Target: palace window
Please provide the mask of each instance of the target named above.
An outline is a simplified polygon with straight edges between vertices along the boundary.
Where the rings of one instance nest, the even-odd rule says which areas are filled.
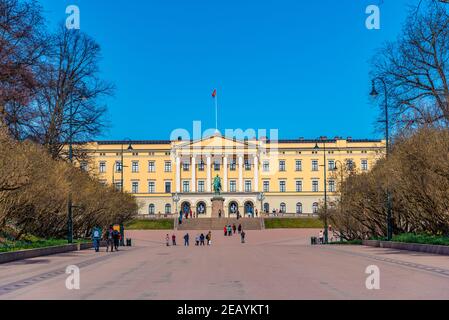
[[[295,168],[297,172],[303,171],[302,170],[302,161],[300,160],[296,160]]]
[[[301,180],[297,180],[296,183],[296,192],[302,192],[303,190],[303,182]]]
[[[221,167],[221,165],[219,161],[215,161],[214,164],[214,171],[220,171]]]
[[[106,171],[106,162],[100,162],[99,167],[99,172],[101,173],[105,173]]]
[[[88,165],[86,161],[82,161],[80,164],[80,168],[81,170],[86,172],[88,169]]]
[[[150,173],[154,173],[156,170],[155,166],[155,162],[153,161],[149,161],[148,164],[148,172]]]
[[[245,171],[251,171],[251,164],[249,160],[250,159],[245,159],[244,163]]]
[[[279,163],[279,171],[281,172],[285,172],[286,170],[286,164],[285,160],[280,160]]]
[[[329,192],[336,192],[336,185],[334,180],[330,180],[329,183]]]
[[[349,171],[353,171],[354,169],[354,163],[352,159],[348,159],[347,161],[346,159],[346,164],[348,172]]]
[[[171,193],[171,188],[172,190],[171,185],[172,185],[170,181],[166,181],[168,182],[165,182],[165,193]]]
[[[120,182],[115,182],[114,185],[115,185],[115,189],[118,191],[121,191],[122,189],[122,183]]]
[[[236,160],[231,160],[230,165],[230,171],[236,171]]]
[[[198,165],[198,170],[201,172],[205,171],[205,164],[203,160],[201,160]]]
[[[265,172],[269,172],[270,170],[270,162],[268,161],[264,161],[263,164],[263,171]]]
[[[139,183],[137,182],[132,182],[132,193],[136,194],[139,193]]]
[[[148,192],[151,193],[155,193],[156,191],[155,183],[154,181],[150,181],[148,184]]]
[[[313,214],[318,214],[319,210],[319,205],[318,203],[314,203],[312,208],[313,212]]]
[[[270,192],[270,182],[268,181],[264,181],[263,184],[263,192],[267,193]]]
[[[198,192],[200,193],[204,193],[205,191],[205,182],[200,180],[199,182],[198,180]]]
[[[361,164],[362,171],[368,171],[368,160],[363,160],[362,159]]]
[[[120,161],[116,161],[115,165],[115,169],[116,173],[121,173],[123,168],[122,163]]]
[[[165,207],[165,214],[172,214],[172,206],[170,204],[166,204]]]
[[[183,167],[183,171],[186,172],[190,171],[190,163],[188,162],[183,162],[182,167]]]
[[[230,192],[236,192],[237,190],[237,184],[235,180],[231,180],[230,183]]]
[[[280,206],[280,213],[282,214],[286,214],[287,212],[287,207],[285,203],[281,203]]]
[[[188,181],[183,181],[183,193],[189,193],[190,191],[190,182]]]
[[[149,215],[154,215],[155,213],[155,206],[154,204],[150,204],[149,207]]]
[[[171,172],[172,172],[172,163],[170,161],[166,161],[164,167],[164,171],[168,173]]]
[[[280,192],[284,193],[285,191],[286,193],[286,181],[280,181],[279,186]]]
[[[319,192],[319,181],[317,180],[313,180],[312,183],[312,192]]]
[[[334,160],[329,160],[328,163],[328,170],[331,171],[335,171],[336,169],[336,164]]]
[[[245,192],[252,192],[252,184],[251,180],[246,180],[245,183]]]
[[[139,171],[139,162],[137,161],[133,161],[132,164],[132,172],[134,173],[138,173]]]
[[[302,203],[297,203],[296,208],[296,213],[298,214],[302,214],[303,212],[303,207]]]
[[[319,171],[319,161],[317,160],[312,160],[312,171],[316,172]]]

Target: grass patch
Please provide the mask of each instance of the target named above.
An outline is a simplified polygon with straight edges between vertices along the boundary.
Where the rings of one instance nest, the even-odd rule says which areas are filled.
[[[314,218],[296,218],[298,219],[290,218],[270,218],[265,220],[265,229],[299,229],[304,228],[317,229],[324,228],[324,224],[321,220]]]
[[[125,230],[173,230],[174,228],[174,220],[172,219],[149,220],[139,220],[137,219],[125,224]]]
[[[12,252],[16,251],[34,249],[66,245],[68,244],[67,240],[63,239],[39,239],[38,238],[31,240],[27,240],[15,241],[7,240],[0,242],[0,253]],[[78,241],[73,242],[78,243],[91,242],[88,240],[82,240]]]
[[[407,243],[424,244],[431,245],[438,245],[449,246],[449,237],[440,236],[436,236],[423,234],[402,234],[393,237],[392,241],[396,242]]]

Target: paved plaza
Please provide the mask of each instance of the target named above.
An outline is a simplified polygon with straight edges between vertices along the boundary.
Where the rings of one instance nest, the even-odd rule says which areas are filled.
[[[165,231],[140,231],[128,232],[127,236],[133,238],[134,246],[115,253],[102,252],[98,254],[91,250],[38,258],[0,265],[0,299],[167,299],[171,300],[222,299],[228,300],[295,299],[449,299],[449,257],[376,248],[345,246],[309,246],[310,236],[318,234],[317,230],[266,230],[247,232],[247,244],[241,244],[239,237],[225,238],[221,232],[213,232],[212,247],[195,247],[192,241],[197,232],[190,232],[191,246],[186,248],[181,245],[184,232],[177,232],[178,247],[165,247]],[[69,264],[80,267],[80,290],[68,290],[65,285],[67,276],[64,271]],[[380,290],[367,290],[365,282],[368,276],[365,272],[369,265],[377,265],[380,270]]]

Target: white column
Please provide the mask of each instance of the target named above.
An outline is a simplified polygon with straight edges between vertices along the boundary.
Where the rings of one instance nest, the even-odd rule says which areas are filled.
[[[209,154],[207,157],[207,168],[206,166],[207,174],[207,192],[211,192],[212,188],[211,173],[211,157]]]
[[[196,191],[196,160],[195,156],[192,156],[191,161],[191,173],[192,171],[191,178],[191,192],[195,193]]]
[[[243,168],[244,160],[242,155],[239,155],[238,157],[239,175],[239,192],[244,192],[243,181]]]
[[[254,190],[255,192],[259,192],[259,168],[258,157],[256,156],[254,156]]]
[[[228,160],[227,156],[224,156],[223,160],[224,178],[224,183],[223,190],[225,193],[228,192]]]
[[[176,192],[179,193],[181,192],[181,160],[179,156],[177,156],[176,159]]]

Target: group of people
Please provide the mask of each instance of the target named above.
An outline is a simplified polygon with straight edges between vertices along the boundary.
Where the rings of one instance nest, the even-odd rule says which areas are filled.
[[[117,230],[111,225],[109,227],[102,236],[102,233],[100,228],[95,228],[93,231],[92,236],[94,248],[96,252],[100,251],[101,240],[103,239],[106,243],[106,252],[120,251],[119,250],[120,242],[122,236],[120,232]]]
[[[241,224],[240,223],[238,227],[234,224],[232,226],[230,225],[226,225],[223,230],[224,232],[224,236],[226,237],[230,237],[234,235],[238,232],[241,238],[241,242],[244,243],[245,243],[245,241],[246,233],[245,233]]]
[[[207,246],[213,245],[212,244],[212,233],[210,230],[205,236],[203,232],[195,237],[195,246],[205,246],[207,242]],[[184,246],[188,247],[189,245],[190,247],[190,236],[188,232],[184,236]],[[174,233],[171,237],[171,245],[173,246],[177,246],[176,237]],[[170,246],[170,237],[168,233],[166,236],[166,246]]]

